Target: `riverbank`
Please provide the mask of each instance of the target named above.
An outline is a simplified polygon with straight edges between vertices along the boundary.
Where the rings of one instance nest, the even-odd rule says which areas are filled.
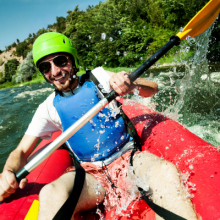
[[[169,59],[168,57],[161,59],[158,63],[154,65],[146,71],[146,74],[150,76],[150,73],[153,72],[158,72],[167,71],[169,70],[175,72],[185,72],[185,64],[182,63],[184,62],[165,62],[168,61],[173,61]],[[20,87],[35,84],[40,83],[44,83],[46,82],[42,75],[40,73],[38,74],[34,74],[38,77],[36,77],[30,81],[17,84],[10,82],[6,82],[2,84],[0,84],[0,90],[3,89],[14,87]],[[106,70],[114,72],[126,71],[126,72],[130,73],[137,69],[138,67],[139,66],[135,67],[117,67],[113,68],[107,67],[102,67]],[[217,62],[213,63],[209,63],[209,68],[211,72],[220,72],[220,62]],[[77,74],[79,76],[85,73],[85,72],[86,71],[81,69]]]
[[[6,82],[0,85],[0,89],[3,89],[15,87],[19,87],[35,84],[40,83],[44,83],[47,81],[39,74],[34,74],[38,76],[30,81],[26,82],[25,82],[18,84],[16,84],[12,82]],[[104,67],[104,69],[110,71],[114,72],[118,72],[123,71],[130,72],[134,71],[137,67],[130,68],[126,67],[120,67],[112,68]],[[81,70],[76,74],[79,76],[83,75],[85,72],[85,70]]]

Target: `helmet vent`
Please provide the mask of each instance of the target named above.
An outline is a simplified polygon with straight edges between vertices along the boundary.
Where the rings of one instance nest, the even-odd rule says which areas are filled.
[[[63,43],[65,44],[65,39],[63,39]]]

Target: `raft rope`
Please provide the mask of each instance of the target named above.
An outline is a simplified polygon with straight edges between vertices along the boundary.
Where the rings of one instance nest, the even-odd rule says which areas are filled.
[[[104,173],[111,184],[111,186],[114,190],[114,188],[119,188],[117,187],[116,187],[111,179],[111,178],[106,165],[104,162],[104,160],[102,160],[102,168]]]

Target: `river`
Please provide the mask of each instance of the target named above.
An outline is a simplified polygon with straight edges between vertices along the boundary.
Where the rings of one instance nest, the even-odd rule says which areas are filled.
[[[220,146],[220,134],[219,136],[220,126],[219,120],[220,112],[220,72],[218,67],[209,64],[205,57],[207,50],[208,38],[211,32],[211,28],[198,38],[189,40],[181,46],[183,51],[187,52],[190,47],[196,47],[194,58],[187,62],[183,61],[174,67],[162,67],[146,72],[144,78],[157,82],[160,90],[156,95],[151,98],[142,98],[136,94],[132,98],[153,109],[177,121],[195,134],[217,147]],[[14,88],[0,90],[0,137],[1,141],[0,148],[0,169],[2,170],[6,160],[11,151],[17,146],[27,128],[36,109],[39,104],[44,101],[47,96],[53,92],[53,88],[47,83],[41,83],[32,85]]]

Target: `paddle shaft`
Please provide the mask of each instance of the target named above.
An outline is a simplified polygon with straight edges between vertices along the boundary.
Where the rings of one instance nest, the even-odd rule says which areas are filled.
[[[101,110],[110,102],[118,96],[118,95],[113,89],[110,93],[101,100],[99,102],[77,121],[64,132],[55,140],[50,144],[35,157],[19,171],[16,174],[16,178],[19,183],[23,178],[24,178],[34,169],[47,158],[58,148],[73,135],[90,120]],[[158,60],[168,51],[174,46],[180,44],[180,40],[178,36],[173,36],[167,44],[162,47],[162,48],[146,61],[129,76],[129,77],[132,83],[133,82]]]

